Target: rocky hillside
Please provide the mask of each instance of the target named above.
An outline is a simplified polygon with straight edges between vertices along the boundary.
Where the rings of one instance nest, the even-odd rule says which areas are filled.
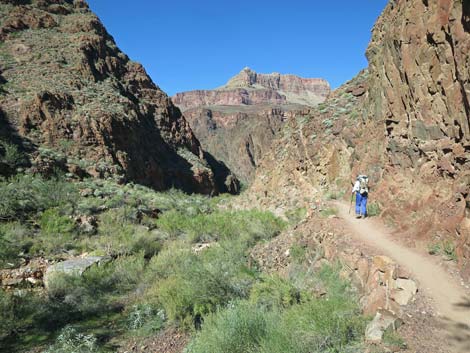
[[[263,161],[252,189],[260,194],[284,193],[283,203],[294,204],[300,199],[309,199],[324,196],[335,197],[349,191],[350,183],[358,172],[369,174],[372,184],[371,200],[382,210],[381,215],[387,222],[408,235],[409,245],[418,247],[441,246],[456,257],[463,274],[470,280],[470,221],[469,217],[470,195],[470,147],[469,124],[470,61],[468,56],[470,44],[470,8],[467,2],[446,0],[434,1],[391,1],[375,25],[367,53],[369,68],[334,92],[326,102],[304,115],[291,120],[283,129],[282,137]]]
[[[102,177],[115,176],[147,185],[159,190],[175,187],[194,192],[213,193],[224,189],[225,174],[215,176],[198,141],[184,118],[165,93],[154,84],[141,65],[132,61],[120,51],[97,17],[90,11],[86,2],[79,0],[0,0],[0,113],[2,134],[5,139],[16,137],[22,148],[29,149],[38,169],[61,168],[74,174]],[[61,159],[63,163],[51,162],[51,155]],[[223,170],[220,165],[213,165],[217,171]]]
[[[222,161],[232,170],[236,171],[237,176],[246,183],[250,183],[254,176],[254,172],[262,156],[269,150],[272,141],[285,121],[311,107],[325,100],[330,92],[329,84],[324,79],[305,79],[293,75],[267,74],[259,74],[245,67],[240,73],[229,80],[227,84],[220,88],[213,90],[183,92],[175,95],[172,99],[175,104],[183,110],[184,114],[196,136],[213,156]]]

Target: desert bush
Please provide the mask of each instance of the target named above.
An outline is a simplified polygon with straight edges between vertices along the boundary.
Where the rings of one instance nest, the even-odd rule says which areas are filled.
[[[291,210],[287,211],[285,215],[289,221],[290,224],[296,224],[303,220],[305,217],[307,213],[307,209],[304,207],[302,208],[298,208]]]
[[[340,352],[345,352],[349,346],[356,346],[361,340],[363,333],[365,320],[360,315],[360,311],[352,300],[336,298],[318,299],[290,307],[283,312],[279,321],[270,322],[268,335],[263,340],[259,352],[281,353]]]
[[[444,241],[440,241],[428,244],[428,253],[432,255],[438,255],[443,256],[446,260],[451,261],[457,261],[457,258],[455,246],[454,242],[450,240],[446,240]]]
[[[81,275],[73,274],[55,274],[48,282],[48,289],[49,299],[64,306],[64,311],[69,310],[69,314],[70,319],[76,319],[99,315],[113,310],[121,305],[118,300],[120,295],[125,294],[134,290],[141,279],[144,271],[145,261],[142,254],[134,256],[123,257],[109,263],[93,266]]]
[[[289,281],[285,280],[278,276],[269,276],[261,276],[260,280],[255,284],[253,286],[250,293],[250,302],[254,304],[268,309],[281,308],[285,308],[301,302],[301,294],[299,290],[292,285]]]
[[[74,207],[78,197],[78,194],[75,185],[62,179],[47,179],[26,175],[19,175],[8,180],[0,182],[0,220],[19,219],[24,219],[30,214],[50,208],[60,207],[63,210]]]
[[[285,226],[284,222],[271,213],[254,210],[248,211],[217,211],[207,214],[199,214],[195,216],[189,216],[183,213],[175,211],[171,211],[163,214],[157,221],[157,226],[171,236],[175,237],[183,235],[187,235],[192,242],[210,241],[227,239],[231,239],[235,237],[243,237],[252,244],[262,239],[269,239],[278,234]]]
[[[194,254],[188,246],[178,242],[161,251],[156,257],[152,258],[146,272],[146,283],[151,283],[151,287],[147,292],[148,300],[164,308],[169,320],[180,324],[186,328],[193,328],[200,318],[222,306],[231,300],[248,296],[250,288],[254,280],[254,276],[246,267],[246,247],[238,243],[226,241],[208,248],[198,255]]]
[[[326,267],[319,273],[319,280],[323,281],[328,295],[322,298],[316,298],[305,294],[305,300],[296,300],[296,295],[290,295],[291,285],[285,281],[277,279],[272,282],[259,285],[261,291],[253,289],[252,297],[262,299],[270,296],[274,305],[260,305],[258,299],[250,303],[244,300],[236,302],[208,316],[202,325],[202,329],[195,337],[187,349],[187,353],[212,352],[249,352],[272,353],[349,352],[360,352],[361,340],[365,326],[365,321],[360,314],[360,310],[353,296],[348,289],[348,284],[340,279],[337,268],[331,267]]]
[[[148,259],[160,251],[162,244],[162,240],[158,232],[150,232],[144,227],[134,223],[132,216],[133,212],[128,206],[123,208],[113,209],[107,211],[100,215],[98,222],[99,224],[97,236],[87,238],[83,238],[81,242],[82,246],[97,254],[103,254],[113,256],[121,256],[137,254],[143,251]]]
[[[133,305],[129,312],[127,319],[127,328],[132,331],[132,335],[143,336],[147,336],[156,332],[162,328],[166,319],[165,312],[161,309],[156,308],[147,303]]]
[[[68,216],[61,215],[60,211],[56,207],[43,212],[39,219],[39,223],[41,230],[40,234],[34,237],[34,242],[30,249],[33,254],[55,254],[67,251],[78,247],[78,243],[74,241],[73,232],[75,225],[72,219]]]
[[[201,332],[198,333],[186,349],[185,353],[204,353],[208,352],[215,353],[244,353],[259,352],[260,343],[268,334],[268,320],[274,321],[278,316],[268,312],[264,309],[251,305],[244,301],[233,303],[226,308],[219,311],[208,317],[204,323]]]
[[[11,335],[16,335],[23,331],[26,327],[30,327],[35,321],[35,316],[42,306],[43,300],[34,294],[26,291],[22,291],[10,292],[0,289],[0,347],[2,339],[3,339]]]
[[[27,161],[26,155],[22,152],[20,150],[17,145],[9,143],[5,141],[0,140],[0,150],[3,150],[0,161],[3,161],[3,163],[7,164],[10,168],[14,170],[19,167],[24,165]]]
[[[328,217],[332,215],[337,215],[338,211],[336,208],[332,207],[327,207],[329,208],[322,209],[320,212],[321,216],[324,217]]]
[[[380,205],[376,202],[372,202],[367,205],[367,216],[371,217],[378,216],[380,215],[381,211]]]
[[[57,338],[55,343],[47,349],[44,353],[98,353],[99,351],[97,344],[97,339],[92,335],[88,335],[77,332],[78,331],[69,325],[62,330],[60,334]]]
[[[325,198],[328,200],[339,200],[344,196],[345,192],[343,191],[330,191],[326,194]]]
[[[296,243],[292,245],[290,249],[290,257],[292,258],[293,262],[300,263],[302,263],[305,259],[307,251],[306,247],[300,244]]]
[[[18,253],[18,249],[15,243],[13,243],[7,239],[5,234],[3,230],[1,228],[0,231],[0,266],[3,266],[7,265],[5,264],[14,260]]]

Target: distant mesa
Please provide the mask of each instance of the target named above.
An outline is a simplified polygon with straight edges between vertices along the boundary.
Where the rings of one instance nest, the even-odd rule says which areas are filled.
[[[202,106],[237,105],[247,105],[270,104],[280,105],[289,104],[308,106],[314,106],[322,102],[327,98],[331,91],[329,83],[325,80],[320,78],[303,78],[293,75],[285,75],[278,73],[264,74],[260,74],[246,67],[239,73],[230,79],[224,86],[211,90],[197,90],[179,93],[172,97],[172,102],[183,110]]]

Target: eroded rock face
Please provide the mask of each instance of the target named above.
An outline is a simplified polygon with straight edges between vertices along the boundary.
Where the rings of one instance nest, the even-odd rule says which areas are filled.
[[[205,147],[215,158],[224,162],[243,182],[250,183],[253,179],[254,173],[263,155],[268,152],[272,142],[284,122],[296,115],[325,100],[330,92],[329,84],[325,80],[319,79],[305,79],[293,75],[267,74],[259,74],[246,67],[223,87],[213,90],[202,90],[179,93],[172,98],[173,102],[183,110],[184,114],[195,134]]]
[[[380,204],[382,217],[406,236],[411,245],[417,240],[423,243],[450,241],[455,247],[455,252],[463,275],[470,280],[470,143],[468,102],[470,97],[470,58],[469,5],[467,1],[438,0],[434,1],[390,1],[374,28],[372,40],[368,49],[369,68],[338,89],[318,108],[311,108],[310,119],[304,124],[299,123],[300,116],[289,121],[280,137],[260,163],[252,190],[262,195],[276,191],[278,196],[288,199],[300,189],[300,194],[311,199],[320,198],[322,194],[348,191],[356,175],[366,173],[371,183],[370,201]]]
[[[470,103],[470,54],[469,1],[448,0],[416,1],[391,1],[374,27],[372,40],[366,53],[370,64],[369,97],[366,103],[370,118],[383,122],[386,141],[385,152],[389,166],[417,184],[422,191],[422,195],[416,195],[416,186],[405,185],[406,192],[410,192],[415,202],[404,202],[403,208],[427,215],[427,222],[418,222],[420,227],[425,226],[425,233],[418,229],[418,235],[431,235],[451,236],[458,247],[459,262],[470,279],[470,233],[465,233],[470,202]]]
[[[155,85],[140,64],[130,61],[128,57],[120,51],[97,17],[90,11],[85,1],[47,0],[17,1],[0,0],[0,39],[4,42],[0,50],[2,56],[0,105],[9,124],[24,138],[37,145],[62,150],[68,157],[84,161],[91,167],[101,166],[112,173],[124,175],[126,179],[144,184],[159,190],[175,187],[191,192],[214,193],[221,190],[216,184],[214,173],[204,156],[204,152],[178,108],[174,106],[168,96]]]

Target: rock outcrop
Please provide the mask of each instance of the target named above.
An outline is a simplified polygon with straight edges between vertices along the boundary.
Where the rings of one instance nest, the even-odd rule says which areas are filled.
[[[410,1],[392,0],[387,6],[374,28],[371,42],[367,51],[369,68],[331,94],[326,102],[308,111],[308,118],[302,122],[302,114],[289,121],[258,169],[253,189],[262,195],[274,191],[281,197],[318,198],[348,190],[356,174],[367,173],[372,184],[370,199],[382,209],[381,217],[407,235],[410,244],[431,244],[435,242],[449,242],[449,252],[454,251],[463,274],[470,280],[470,148],[469,119],[470,79],[470,31],[469,20],[470,8],[466,1],[439,0],[433,1]]]
[[[159,190],[175,187],[191,192],[212,193],[219,191],[211,168],[198,141],[180,111],[172,103],[169,97],[154,84],[141,65],[132,61],[120,51],[97,17],[90,10],[84,0],[36,0],[26,1],[0,0],[0,57],[0,106],[8,123],[21,138],[36,145],[64,152],[70,160],[78,161],[90,175],[99,176],[104,174],[121,175],[126,179],[147,185]]]
[[[214,90],[202,90],[179,93],[172,97],[174,104],[181,108],[192,129],[197,137],[213,156],[224,163],[240,177],[245,183],[250,183],[254,176],[254,172],[261,158],[269,149],[274,138],[285,121],[307,109],[325,100],[330,92],[329,84],[323,79],[305,79],[293,75],[269,74],[259,74],[249,69],[245,68],[222,87]]]

